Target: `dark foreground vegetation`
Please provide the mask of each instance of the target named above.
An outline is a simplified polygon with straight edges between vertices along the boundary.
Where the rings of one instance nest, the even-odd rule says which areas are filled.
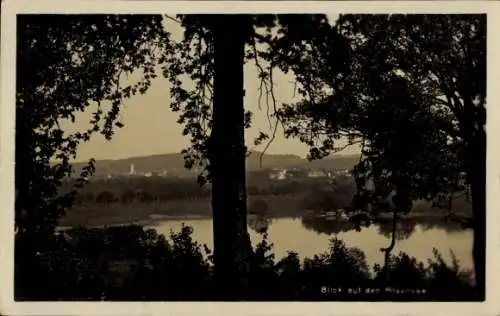
[[[115,301],[218,300],[213,287],[213,264],[210,250],[191,239],[192,229],[185,226],[181,232],[173,233],[167,239],[155,231],[132,225],[128,226],[99,229],[76,228],[57,235],[49,241],[44,241],[45,250],[33,256],[28,250],[30,246],[22,244],[33,241],[16,239],[15,268],[15,300],[110,300]],[[475,299],[470,272],[460,270],[458,262],[447,265],[436,250],[434,259],[425,264],[403,253],[391,257],[388,271],[377,265],[370,267],[367,263],[363,252],[355,248],[349,248],[340,240],[332,239],[330,248],[323,253],[301,262],[296,253],[290,253],[287,257],[275,260],[271,245],[263,232],[263,239],[255,248],[249,264],[250,271],[246,287],[233,299],[266,301],[285,300],[322,301],[334,300],[351,301],[367,300],[416,301],[458,301]]]

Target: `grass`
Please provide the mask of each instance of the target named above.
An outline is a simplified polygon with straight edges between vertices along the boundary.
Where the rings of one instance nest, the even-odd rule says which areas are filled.
[[[115,225],[148,221],[151,215],[163,215],[173,219],[202,218],[211,218],[211,202],[209,198],[200,198],[202,199],[178,200],[164,202],[144,203],[137,202],[133,203],[125,204],[118,202],[108,204],[90,203],[83,205],[78,205],[69,210],[66,215],[60,221],[60,226],[76,226],[80,225],[87,226]],[[288,196],[284,195],[276,196],[267,196],[250,196],[248,199],[249,206],[257,197],[263,199],[269,206],[269,215],[273,217],[300,217],[304,212],[300,207],[300,196]]]

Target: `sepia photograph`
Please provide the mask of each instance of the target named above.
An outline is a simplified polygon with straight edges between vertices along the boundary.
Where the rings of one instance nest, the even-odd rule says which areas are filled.
[[[492,298],[495,264],[488,252],[499,244],[491,236],[487,203],[487,38],[490,15],[488,11],[443,13],[345,12],[330,5],[321,12],[284,12],[267,9],[232,12],[141,11],[141,2],[130,1],[138,11],[56,12],[17,12],[8,18],[16,23],[7,31],[2,15],[2,82],[2,123],[11,118],[12,138],[2,131],[2,207],[11,220],[4,223],[2,245],[12,243],[11,273],[13,302],[246,302],[455,302],[484,303]],[[16,59],[9,74],[3,66]],[[98,2],[88,2],[88,7],[100,8]]]

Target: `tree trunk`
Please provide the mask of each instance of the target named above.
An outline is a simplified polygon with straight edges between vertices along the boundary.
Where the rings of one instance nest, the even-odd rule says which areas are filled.
[[[484,133],[479,133],[470,144],[468,151],[469,173],[468,173],[471,190],[473,214],[473,257],[475,274],[476,286],[479,300],[485,300],[485,277],[486,255],[486,195],[485,191],[486,183],[486,137]]]
[[[388,286],[390,285],[390,256],[395,246],[396,242],[396,238],[397,218],[397,211],[395,206],[393,210],[392,224],[392,228],[391,241],[388,247],[384,248],[381,248],[381,251],[384,252],[384,268],[385,285]]]
[[[231,300],[240,298],[239,294],[242,293],[245,267],[249,260],[246,257],[251,249],[250,239],[247,231],[246,212],[244,127],[243,76],[245,37],[245,22],[238,15],[221,15],[214,18],[214,68],[215,72],[214,81],[213,125],[210,140],[210,161],[212,176],[212,202],[214,241],[214,268],[216,288],[218,293],[222,298]]]

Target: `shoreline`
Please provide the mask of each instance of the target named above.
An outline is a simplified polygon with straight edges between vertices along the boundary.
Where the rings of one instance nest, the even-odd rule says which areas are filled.
[[[158,214],[149,214],[148,216],[140,219],[131,220],[123,219],[105,219],[103,218],[95,223],[87,223],[75,221],[76,222],[69,221],[58,226],[58,230],[70,229],[75,227],[98,228],[133,225],[148,226],[156,226],[157,222],[168,221],[177,221],[184,220],[188,221],[197,220],[212,220],[212,216],[207,214],[192,214],[180,215]],[[428,214],[410,214],[400,219],[400,221],[416,221],[424,223],[429,222],[441,221],[445,222],[446,220],[443,214],[430,213]],[[302,216],[288,214],[269,216],[273,219],[281,219],[285,218],[300,219]],[[393,217],[385,216],[381,216],[373,220],[375,224],[381,222],[391,221]],[[466,220],[470,220],[472,217],[465,214],[456,214],[456,219]],[[326,222],[337,223],[346,222],[343,220],[334,220],[325,220]],[[322,219],[320,216],[309,216],[309,218]],[[253,216],[249,214],[248,216]]]
[[[210,198],[192,199],[177,200],[149,203],[140,202],[126,203],[91,203],[76,205],[69,210],[64,217],[60,219],[59,225],[68,227],[81,226],[90,227],[116,225],[152,223],[159,220],[164,221],[172,221],[183,220],[187,221],[211,219],[212,215]],[[252,207],[255,201],[263,201],[268,207],[266,212],[268,217],[277,219],[282,218],[299,218],[306,217],[311,218],[312,214],[307,211],[302,204],[304,196],[300,195],[249,195],[248,200],[248,213],[252,213]],[[433,221],[444,221],[448,211],[432,208],[429,203],[418,202],[404,220]],[[467,209],[458,208],[453,211],[460,214],[460,218],[471,216],[471,212]],[[382,221],[392,220],[392,214],[384,213],[379,215],[377,220]]]

